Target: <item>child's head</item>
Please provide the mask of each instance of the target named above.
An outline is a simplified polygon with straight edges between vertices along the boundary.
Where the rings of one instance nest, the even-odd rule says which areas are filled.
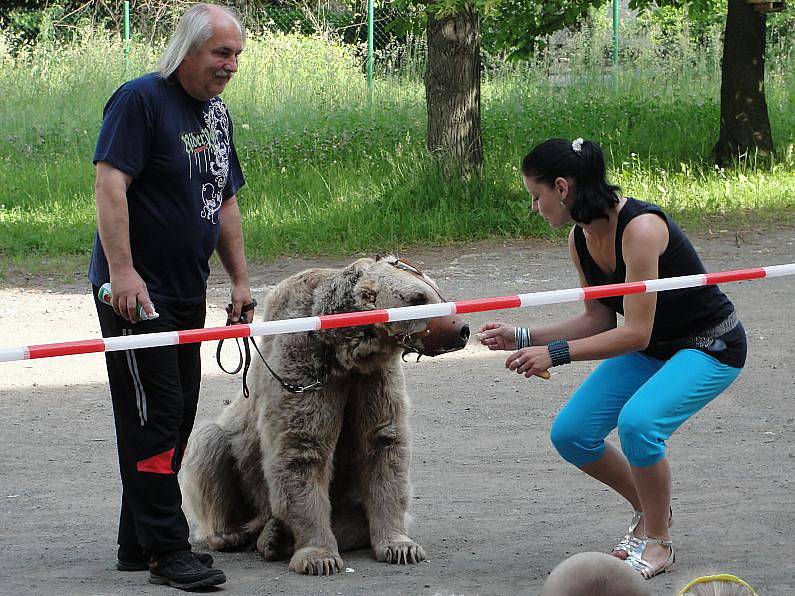
[[[694,579],[678,592],[676,596],[758,596],[753,588],[743,580],[733,575],[727,574],[720,574],[718,575],[704,576]]]
[[[625,596],[650,596],[651,592],[647,582],[625,562],[605,553],[593,552],[585,552],[573,555],[556,566],[546,581],[542,589],[541,596],[576,596],[586,594],[590,596],[614,596],[618,594]]]
[[[571,218],[577,223],[590,224],[594,219],[607,217],[606,210],[618,203],[618,193],[620,188],[607,182],[604,158],[601,148],[595,142],[579,139],[572,141],[561,139],[548,139],[535,147],[522,159],[521,170],[524,177],[553,188],[559,179],[565,180],[572,190]]]

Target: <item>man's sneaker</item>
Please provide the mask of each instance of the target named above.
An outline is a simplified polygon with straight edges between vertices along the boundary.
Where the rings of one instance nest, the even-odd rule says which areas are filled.
[[[192,590],[221,584],[227,581],[221,569],[209,568],[202,564],[194,554],[188,550],[183,550],[170,553],[153,558],[149,566],[150,573],[149,582],[155,584],[167,585],[184,590]]]
[[[116,569],[120,571],[139,571],[148,570],[149,566],[149,555],[139,547],[128,547],[119,545],[117,557]]]
[[[132,572],[139,571],[145,571],[149,569],[150,557],[146,552],[140,549],[132,549],[120,546],[118,550],[118,559],[116,565],[116,569],[120,571]],[[214,562],[213,558],[210,554],[204,553],[193,553],[197,560],[209,568],[213,566]]]

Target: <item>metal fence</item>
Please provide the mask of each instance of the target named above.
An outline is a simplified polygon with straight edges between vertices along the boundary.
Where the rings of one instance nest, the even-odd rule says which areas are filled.
[[[395,58],[413,36],[409,29],[409,18],[392,7],[376,7],[373,0],[363,0],[362,2],[349,8],[322,4],[311,7],[305,4],[288,6],[272,4],[261,8],[254,14],[253,21],[258,28],[286,33],[324,36],[353,45],[361,49],[366,65],[368,87],[372,88],[373,80],[376,64],[387,70],[394,66]]]

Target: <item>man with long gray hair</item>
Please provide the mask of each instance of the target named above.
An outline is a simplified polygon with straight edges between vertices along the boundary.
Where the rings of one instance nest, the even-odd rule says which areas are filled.
[[[216,250],[231,280],[231,321],[251,322],[253,306],[243,245],[241,217],[235,194],[245,183],[232,140],[232,122],[224,102],[218,97],[236,71],[246,35],[234,11],[217,5],[195,4],[183,16],[154,73],[127,82],[116,91],[105,106],[103,122],[93,160],[97,167],[95,188],[98,232],[94,243],[89,272],[103,336],[133,335],[204,327],[210,255]],[[106,361],[114,413],[122,487],[117,569],[124,571],[150,570],[149,582],[191,590],[224,583],[227,579],[208,554],[192,554],[177,475],[196,415],[200,382],[200,344],[192,344],[106,353]],[[99,300],[100,287],[111,282],[111,307]]]

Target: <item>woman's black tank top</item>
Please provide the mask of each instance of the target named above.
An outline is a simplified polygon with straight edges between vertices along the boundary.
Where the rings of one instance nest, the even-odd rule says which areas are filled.
[[[717,286],[711,285],[658,292],[655,316],[650,344],[644,353],[662,359],[668,359],[684,345],[684,341],[714,327],[729,317],[735,311],[732,303]],[[659,259],[659,278],[664,278],[707,273],[691,243],[674,221],[667,217],[659,207],[633,198],[628,198],[619,212],[615,238],[616,271],[611,275],[604,273],[589,254],[583,229],[579,226],[575,226],[574,234],[575,246],[586,281],[590,285],[597,285],[621,283],[626,282],[626,267],[623,259],[622,240],[624,230],[630,221],[641,214],[654,213],[666,222],[669,232],[668,246]],[[745,335],[742,325],[738,323],[736,327],[720,337],[720,341],[715,347],[701,349],[723,363],[736,367],[742,367],[745,361],[746,347]],[[623,296],[598,299],[611,310],[623,315],[624,311]]]

